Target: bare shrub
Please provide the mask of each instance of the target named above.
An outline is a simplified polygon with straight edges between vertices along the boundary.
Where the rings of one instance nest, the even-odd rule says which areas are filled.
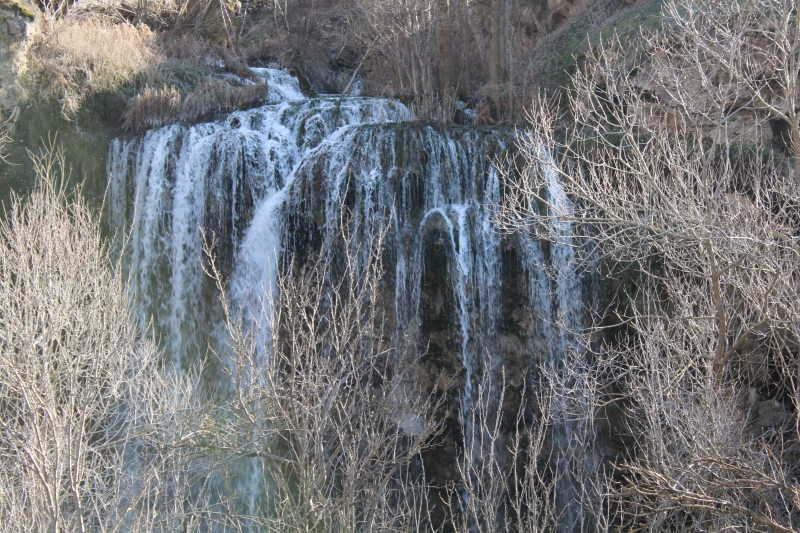
[[[474,405],[462,407],[460,416],[463,447],[456,462],[461,484],[448,486],[448,505],[454,530],[459,533],[475,532],[479,533],[545,531],[554,529],[559,521],[555,493],[559,475],[547,466],[553,448],[547,441],[552,437],[553,421],[549,391],[544,391],[531,402],[528,386],[523,384],[514,420],[505,420],[507,396],[511,391],[505,380],[505,369],[496,370],[485,364],[486,370],[479,385]],[[501,384],[494,385],[492,373],[500,374]]]
[[[741,108],[756,100],[732,101],[728,97],[743,95],[723,82],[701,86],[717,98],[694,99],[700,86],[688,81],[670,85],[671,96],[660,105],[659,73],[651,59],[664,51],[660,46],[667,40],[677,47],[693,45],[700,37],[679,33],[689,27],[702,32],[706,28],[689,25],[674,35],[648,37],[643,51],[614,40],[595,48],[585,67],[572,78],[576,90],[568,94],[569,120],[560,120],[558,108],[543,100],[536,101],[530,118],[533,130],[523,141],[524,168],[508,185],[503,222],[507,230],[528,232],[554,241],[553,221],[568,220],[586,239],[574,252],[579,266],[601,272],[609,286],[618,288],[610,307],[585,336],[587,347],[611,326],[617,333],[590,356],[595,368],[587,367],[575,382],[583,384],[582,396],[596,406],[613,403],[626,415],[616,430],[631,434],[625,457],[616,462],[622,479],[606,488],[623,526],[654,530],[700,531],[734,529],[793,531],[799,512],[796,462],[798,394],[795,353],[800,342],[800,314],[797,305],[798,269],[798,194],[792,168],[772,157],[761,136],[719,135],[735,131]],[[730,3],[686,1],[672,15],[691,17],[701,10],[722,25]],[[774,410],[756,415],[760,394],[768,394]],[[728,46],[721,31],[717,51],[736,56],[741,48]],[[740,29],[759,42],[763,25],[749,24]],[[748,138],[753,153],[737,151],[733,142]],[[566,210],[565,198],[552,192],[557,182],[573,204]],[[741,55],[728,65],[750,65]],[[699,82],[711,80],[714,73],[705,71]],[[789,69],[774,55],[770,61]],[[704,69],[716,63],[696,62]],[[736,6],[757,9],[756,3]],[[761,16],[754,10],[750,22]]]
[[[796,480],[794,437],[787,434],[789,420],[758,421],[751,418],[753,405],[743,405],[741,392],[735,383],[721,384],[708,376],[714,376],[713,360],[707,356],[712,338],[707,330],[690,336],[673,322],[637,316],[637,332],[647,328],[640,344],[632,342],[614,354],[629,372],[622,380],[622,390],[630,396],[629,418],[638,449],[620,468],[626,482],[614,489],[620,498],[620,519],[628,523],[643,523],[655,529],[679,528],[692,531],[750,528],[756,531],[795,531],[800,493]]]
[[[293,264],[281,278],[272,302],[260,301],[261,315],[241,317],[230,307],[220,274],[211,261],[211,275],[217,281],[232,343],[233,359],[228,363],[234,397],[225,429],[219,432],[219,448],[261,459],[270,490],[264,526],[270,531],[424,531],[429,525],[425,474],[413,466],[442,426],[434,416],[441,402],[418,388],[415,360],[393,346],[392,336],[383,330],[380,297],[382,235],[375,237],[374,248],[362,249],[347,230],[324,244],[320,253],[303,266]]]
[[[7,162],[5,158],[5,147],[11,143],[12,139],[10,131],[12,124],[11,119],[8,119],[0,125],[0,161]]]
[[[190,460],[185,422],[200,412],[191,383],[162,368],[155,345],[137,325],[119,270],[114,270],[95,219],[78,195],[68,200],[62,187],[66,179],[63,153],[51,150],[33,158],[40,186],[28,199],[14,198],[0,227],[0,319],[3,333],[0,345],[0,510],[2,531],[171,531],[195,522],[195,510],[202,510],[202,498],[189,498],[204,463]]]
[[[446,490],[450,524],[457,533],[479,533],[547,531],[609,531],[614,520],[607,505],[608,474],[596,465],[593,448],[595,435],[592,427],[595,409],[595,397],[588,395],[585,384],[588,367],[583,354],[575,352],[568,355],[563,369],[544,367],[535,370],[536,378],[527,377],[518,388],[506,382],[506,369],[493,367],[487,355],[484,360],[482,376],[472,403],[468,405],[462,402],[459,415],[461,448],[456,463],[459,480],[448,485]]]
[[[127,130],[139,130],[159,127],[165,124],[179,120],[181,109],[181,94],[173,87],[156,90],[146,87],[143,93],[136,96],[131,102],[122,117],[123,121],[123,127]]]

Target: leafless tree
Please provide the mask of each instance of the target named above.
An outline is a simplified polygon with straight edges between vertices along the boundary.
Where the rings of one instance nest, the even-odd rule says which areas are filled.
[[[800,55],[800,28],[797,3],[790,0],[754,0],[743,2],[727,2],[720,0],[703,0],[689,3],[681,0],[670,0],[664,4],[665,23],[669,31],[647,37],[648,49],[653,52],[651,71],[654,76],[651,83],[659,99],[670,109],[674,109],[694,127],[704,127],[720,143],[754,143],[774,129],[795,156],[796,166],[800,147],[800,88],[796,74]]]
[[[618,333],[593,355],[595,370],[585,373],[585,397],[618,404],[626,421],[616,429],[631,434],[625,459],[617,464],[622,479],[607,487],[624,524],[654,531],[669,528],[690,530],[735,529],[795,531],[799,502],[795,475],[798,407],[796,353],[800,345],[797,297],[799,259],[798,191],[792,166],[774,156],[758,130],[769,117],[797,122],[784,103],[794,98],[794,80],[781,82],[782,71],[793,72],[795,49],[776,44],[794,38],[796,9],[792,2],[692,2],[668,2],[666,12],[674,24],[658,35],[644,36],[642,49],[615,40],[599,45],[573,80],[575,87],[567,102],[569,120],[562,120],[558,106],[539,98],[531,115],[532,132],[522,137],[524,163],[518,176],[509,179],[502,223],[508,231],[527,231],[553,241],[553,220],[570,220],[584,237],[574,256],[577,265],[602,273],[606,287],[619,289],[615,301],[587,335],[597,345],[610,325]],[[753,73],[756,64],[772,66],[769,84]],[[776,390],[768,402],[760,401],[759,390]],[[753,128],[741,128],[735,121],[748,118]],[[735,150],[747,141],[753,154]]]
[[[386,0],[376,1],[358,0],[354,17],[365,29],[362,37],[365,49],[369,43],[374,44],[375,50],[367,67],[369,81],[372,91],[413,98],[413,110],[419,119],[450,123],[456,112],[456,98],[472,101],[484,109],[480,120],[510,123],[516,113],[517,99],[522,88],[520,83],[526,74],[522,59],[524,47],[522,26],[534,18],[532,10],[516,0],[492,0],[477,2],[451,2],[443,0]]]
[[[436,46],[437,27],[442,21],[442,3],[437,0],[388,0],[379,2],[360,1],[357,8],[360,16],[364,19],[368,34],[367,41],[373,41],[394,70],[394,79],[401,94],[414,95],[421,98],[432,97],[435,88],[434,67],[434,56],[439,52]]]
[[[64,153],[52,147],[33,159],[40,186],[28,199],[14,197],[0,226],[0,466],[0,531],[173,531],[196,521],[197,501],[184,501],[195,487],[193,473],[202,463],[190,460],[185,443],[190,442],[184,415],[199,410],[191,383],[160,367],[158,350],[137,325],[126,289],[100,236],[99,225],[79,195],[67,199]]]

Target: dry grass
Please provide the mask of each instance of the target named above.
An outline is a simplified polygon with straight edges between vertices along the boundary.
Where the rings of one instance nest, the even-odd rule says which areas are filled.
[[[130,105],[122,117],[125,130],[139,130],[158,127],[170,122],[176,121],[180,116],[182,98],[180,92],[173,87],[167,88],[166,86],[156,91],[148,87],[131,101]]]
[[[119,117],[125,129],[134,130],[160,126],[177,120],[194,121],[214,114],[261,103],[266,95],[266,85],[256,78],[243,59],[228,48],[191,35],[173,37],[171,33],[157,33],[147,27],[118,21],[116,17],[85,13],[56,20],[36,42],[31,53],[28,83],[38,97],[58,101],[65,117],[71,120],[94,95],[110,94],[118,109],[109,113],[113,122]],[[212,80],[225,73],[233,73],[239,80]],[[119,110],[127,108],[120,118]]]
[[[247,108],[262,104],[267,100],[267,84],[262,82],[237,85],[225,80],[207,79],[199,84],[196,89],[184,99],[175,87],[154,90],[148,87],[133,99],[128,109],[123,115],[123,127],[129,131],[135,131],[162,126],[169,123],[180,121],[191,123],[211,118],[218,113],[224,113]]]
[[[267,88],[267,83],[255,83],[236,86],[224,80],[213,80],[209,79],[199,85],[195,91],[186,98],[181,115],[183,121],[190,122],[209,117],[213,114],[218,112],[222,113],[250,107],[266,102]]]
[[[116,24],[104,17],[92,16],[77,20],[66,19],[57,26],[53,35],[58,46],[68,52],[72,61],[95,68],[103,68],[120,76],[130,75],[144,72],[151,68],[153,60],[156,59],[154,51],[155,34],[145,25],[134,26],[130,24]]]
[[[162,59],[156,51],[156,35],[146,26],[135,27],[129,23],[117,24],[108,18],[99,16],[88,16],[80,19],[65,19],[56,22],[45,35],[39,38],[32,50],[30,61],[31,69],[29,75],[38,95],[60,101],[65,116],[72,116],[79,110],[86,96],[103,91],[114,91],[135,80],[153,77]]]

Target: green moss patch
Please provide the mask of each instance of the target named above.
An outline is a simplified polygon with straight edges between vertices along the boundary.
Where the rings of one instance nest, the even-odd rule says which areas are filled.
[[[583,12],[578,14],[566,25],[550,35],[539,44],[535,53],[533,63],[537,65],[535,76],[537,85],[549,91],[556,91],[566,88],[569,84],[570,76],[575,72],[591,46],[611,39],[615,33],[623,40],[635,43],[641,29],[648,30],[656,30],[661,24],[663,19],[661,15],[662,0],[644,0],[603,20],[597,20],[597,12],[606,8],[609,3],[602,0],[586,7]]]
[[[16,0],[0,0],[0,10],[10,11],[16,14],[24,17],[32,21],[34,20],[34,13],[27,7],[18,1]]]
[[[599,36],[601,40],[606,41],[612,38],[615,33],[622,39],[635,39],[639,34],[641,30],[648,31],[656,30],[661,26],[663,19],[661,14],[662,0],[652,0],[635,5],[631,8],[620,13],[619,16],[609,19],[599,32]]]

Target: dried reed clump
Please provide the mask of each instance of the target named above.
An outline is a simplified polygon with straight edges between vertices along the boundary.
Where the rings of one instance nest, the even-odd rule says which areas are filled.
[[[186,98],[182,98],[180,92],[174,87],[156,90],[146,87],[144,92],[133,99],[128,109],[123,115],[123,127],[129,131],[159,127],[166,124],[179,121],[191,123],[210,118],[219,113],[224,113],[247,108],[262,104],[266,101],[268,85],[264,82],[234,85],[226,80],[209,79],[202,82]]]
[[[454,122],[454,118],[458,109],[456,96],[454,90],[446,89],[442,95],[425,95],[416,99],[410,104],[410,108],[413,114],[420,120],[432,122],[442,125],[447,125]]]
[[[223,113],[255,106],[266,102],[268,85],[264,82],[239,85],[233,85],[225,80],[218,80],[208,79],[202,83],[185,99],[180,118],[185,122],[192,122],[210,117],[216,113]]]
[[[145,26],[136,27],[127,23],[116,23],[106,17],[93,15],[75,19],[68,18],[57,21],[46,34],[41,37],[32,49],[31,60],[30,80],[39,95],[56,99],[60,102],[65,116],[73,116],[88,95],[102,91],[113,91],[134,80],[153,76],[162,60],[155,48],[155,34]]]
[[[191,122],[200,118],[209,116],[217,111],[221,111],[220,106],[219,95],[227,92],[219,86],[225,82],[215,82],[211,80],[207,80],[199,85],[194,92],[187,97],[182,110],[181,119],[187,122]]]
[[[215,44],[207,40],[186,34],[175,37],[168,33],[160,34],[156,44],[158,52],[164,59],[159,70],[160,78],[170,86],[169,78],[176,78],[175,81],[187,86],[195,87],[211,75],[224,72],[231,73],[242,79],[258,81],[258,77],[249,69],[245,60],[228,47]]]
[[[174,87],[164,87],[158,90],[153,90],[148,85],[143,92],[132,100],[128,108],[122,116],[123,126],[126,130],[140,130],[148,128],[155,128],[180,119],[182,98],[180,92]]]

